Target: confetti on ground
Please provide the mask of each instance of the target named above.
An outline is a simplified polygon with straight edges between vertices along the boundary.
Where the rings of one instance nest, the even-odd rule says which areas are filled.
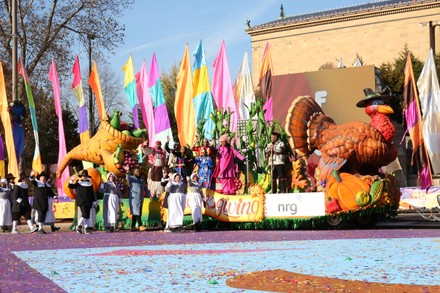
[[[349,292],[350,286],[357,286],[356,292],[369,290],[379,285],[385,291],[397,285],[397,291],[418,292],[437,292],[440,288],[440,273],[438,255],[438,242],[440,238],[440,231],[432,230],[415,231],[368,230],[364,231],[216,231],[199,233],[125,232],[109,234],[100,232],[82,236],[72,232],[42,235],[27,234],[11,235],[0,235],[0,265],[2,272],[0,276],[1,291],[64,292],[84,292],[133,291],[170,292],[212,292],[213,287],[215,292],[253,292],[274,291],[270,288],[289,288],[278,291],[302,291],[304,287],[311,291]]]

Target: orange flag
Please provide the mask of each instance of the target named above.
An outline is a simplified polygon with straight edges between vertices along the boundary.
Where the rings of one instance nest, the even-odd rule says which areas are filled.
[[[98,112],[100,119],[104,119],[108,117],[107,116],[104,104],[100,82],[97,68],[96,63],[97,62],[94,62],[90,75],[89,80],[89,84],[92,89],[92,90],[96,97],[96,103],[98,110]]]
[[[177,84],[174,107],[175,111],[176,122],[178,129],[178,135],[181,146],[191,145],[193,144],[196,132],[195,116],[192,95],[193,84],[190,60],[188,49],[188,45],[186,45],[184,55],[182,59],[177,77]]]
[[[19,177],[19,173],[14,142],[13,138],[11,120],[10,115],[8,111],[8,104],[5,85],[2,63],[0,61],[0,113],[5,132],[5,139],[6,147],[8,155],[8,173],[12,173],[17,179]]]

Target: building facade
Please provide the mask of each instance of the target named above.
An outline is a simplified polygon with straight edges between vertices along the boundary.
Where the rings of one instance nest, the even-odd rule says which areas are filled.
[[[417,57],[424,62],[431,48],[440,50],[440,0],[390,0],[359,5],[320,12],[281,18],[277,20],[262,24],[248,27],[246,31],[252,38],[252,63],[254,84],[258,84],[259,75],[264,49],[268,42],[270,46],[273,69],[272,75],[280,79],[292,74],[297,73],[317,71],[321,66],[329,62],[336,65],[339,59],[346,67],[351,67],[357,56],[361,57],[364,65],[370,65],[379,66],[383,63],[394,61],[406,46]],[[409,166],[411,150],[407,143],[399,146],[399,158],[407,185],[417,185],[417,177],[414,169]],[[397,132],[395,138],[396,143],[401,140],[403,133],[402,125],[397,125]],[[435,183],[440,184],[437,175]],[[332,117],[337,119],[342,117]]]
[[[250,27],[245,31],[251,36],[252,49],[253,82],[257,82],[263,54],[266,43],[270,44],[274,75],[280,75],[299,72],[316,71],[324,64],[330,62],[336,64],[336,60],[341,58],[346,67],[350,67],[358,54],[362,59],[364,64],[380,66],[384,62],[392,62],[407,45],[414,55],[424,62],[431,46],[440,49],[440,0],[392,0],[359,5],[297,16],[287,17],[263,24]]]

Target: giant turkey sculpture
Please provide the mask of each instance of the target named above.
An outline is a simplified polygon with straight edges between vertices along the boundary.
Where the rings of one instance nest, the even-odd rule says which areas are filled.
[[[317,150],[321,151],[321,158],[318,166],[321,181],[327,180],[333,170],[338,170],[354,174],[377,174],[380,167],[387,165],[397,157],[397,151],[392,142],[394,135],[394,127],[386,115],[394,112],[386,103],[390,101],[390,96],[382,96],[367,87],[364,91],[366,97],[357,103],[357,107],[365,107],[365,111],[372,119],[370,124],[358,121],[352,121],[338,126],[332,119],[325,115],[320,106],[310,96],[301,96],[293,101],[287,115],[285,129],[291,146],[299,155],[307,156]]]

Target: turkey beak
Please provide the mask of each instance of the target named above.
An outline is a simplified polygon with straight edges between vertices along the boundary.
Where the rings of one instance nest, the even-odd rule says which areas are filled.
[[[386,114],[392,114],[394,113],[393,109],[390,106],[386,105],[378,105],[377,109],[379,113]]]

